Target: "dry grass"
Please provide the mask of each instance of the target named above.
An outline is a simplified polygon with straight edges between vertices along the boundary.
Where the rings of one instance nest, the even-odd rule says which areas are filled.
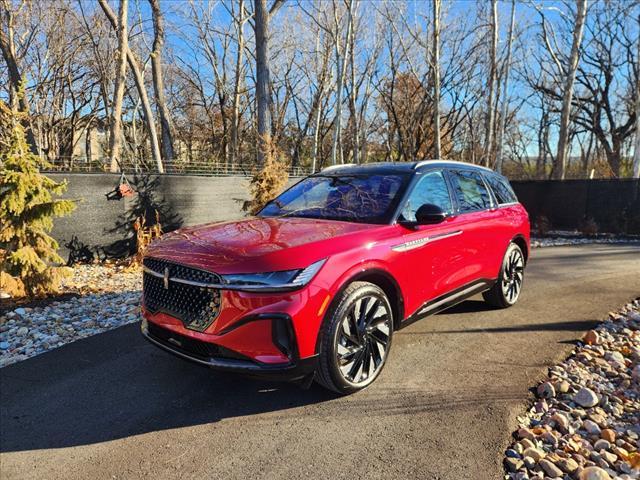
[[[266,137],[263,142],[266,147],[267,153],[263,168],[255,173],[250,182],[249,188],[251,196],[251,200],[245,201],[243,205],[243,210],[254,215],[268,202],[282,192],[288,181],[287,163],[279,159],[281,156],[276,147],[275,142],[271,141],[270,137]]]

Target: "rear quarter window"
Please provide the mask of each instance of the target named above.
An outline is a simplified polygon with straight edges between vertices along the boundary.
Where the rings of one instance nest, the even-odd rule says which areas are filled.
[[[481,177],[478,173],[471,171],[451,171],[450,175],[457,200],[459,209],[461,213],[470,212],[487,209],[491,207],[491,199],[490,194],[485,185]]]
[[[512,188],[506,178],[500,176],[495,174],[488,174],[484,176],[487,183],[493,192],[499,205],[509,204],[519,202]]]

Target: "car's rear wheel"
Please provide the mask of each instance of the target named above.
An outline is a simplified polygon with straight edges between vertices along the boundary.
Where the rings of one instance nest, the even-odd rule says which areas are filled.
[[[499,276],[494,286],[489,290],[483,293],[484,300],[491,305],[498,308],[506,308],[515,304],[519,298],[523,285],[525,261],[523,253],[519,246],[512,242],[507,249],[501,267]]]
[[[368,386],[378,377],[385,364],[390,350],[393,331],[393,312],[388,299],[383,290],[373,284],[365,282],[354,282],[345,289],[327,315],[322,326],[319,364],[316,378],[320,384],[329,389],[342,394],[352,393]]]

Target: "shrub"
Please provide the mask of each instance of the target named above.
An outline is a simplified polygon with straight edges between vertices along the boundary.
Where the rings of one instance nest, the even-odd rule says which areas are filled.
[[[0,295],[1,293],[0,299],[8,297],[13,298],[17,298],[24,297],[26,294],[23,282],[18,278],[14,277],[10,275],[4,271],[0,271]],[[4,256],[5,252],[2,250],[0,250],[0,263]]]
[[[156,223],[150,226],[146,227],[146,220],[145,216],[141,216],[135,220],[133,227],[136,233],[136,254],[133,258],[131,264],[133,266],[138,266],[142,265],[143,258],[148,247],[154,240],[160,238],[162,234],[162,229],[159,212],[156,209],[155,213],[156,219]]]
[[[268,202],[277,196],[284,188],[288,181],[288,177],[287,164],[278,159],[279,155],[273,142],[268,137],[266,141],[268,155],[267,153],[263,168],[255,173],[251,179],[249,188],[252,199],[243,203],[243,210],[251,214],[255,214]]]
[[[53,227],[53,218],[69,214],[75,207],[74,201],[54,199],[54,195],[61,195],[66,189],[66,183],[58,183],[40,173],[39,169],[48,164],[30,151],[21,121],[25,114],[9,107],[0,100],[0,123],[2,123],[2,140],[0,144],[0,246],[5,252],[0,260],[0,270],[21,280],[28,295],[40,295],[56,291],[62,278],[68,274],[68,268],[56,266],[65,262],[57,253],[58,244],[48,233]]]

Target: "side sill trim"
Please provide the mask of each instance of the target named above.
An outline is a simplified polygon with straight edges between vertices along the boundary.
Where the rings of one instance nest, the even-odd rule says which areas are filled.
[[[443,311],[459,303],[472,296],[487,290],[492,287],[496,280],[480,279],[427,302],[413,314],[405,319],[400,325],[400,329],[408,325],[427,316]]]

